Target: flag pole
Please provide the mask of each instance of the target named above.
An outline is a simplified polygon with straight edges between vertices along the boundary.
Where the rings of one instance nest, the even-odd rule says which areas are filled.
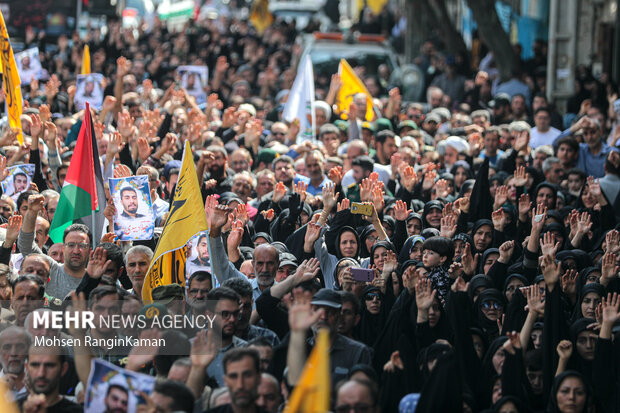
[[[96,246],[96,239],[95,241],[96,230],[95,225],[96,227],[95,211],[93,210],[91,210],[92,226],[92,249],[94,250]]]

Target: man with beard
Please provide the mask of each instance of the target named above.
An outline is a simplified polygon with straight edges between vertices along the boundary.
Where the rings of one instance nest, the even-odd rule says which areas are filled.
[[[131,219],[141,218],[145,216],[137,213],[138,207],[138,200],[137,193],[135,189],[130,187],[126,187],[121,190],[120,198],[123,208],[123,212],[121,213],[121,217]]]
[[[213,319],[212,327],[214,331],[214,337],[221,337],[221,343],[217,354],[211,363],[207,367],[206,372],[209,377],[215,380],[220,387],[225,384],[224,377],[223,359],[228,351],[239,347],[243,347],[247,346],[247,342],[235,336],[240,315],[239,295],[231,289],[226,287],[220,287],[210,291],[207,297],[207,308],[206,312],[209,320]]]
[[[278,183],[282,182],[287,192],[280,197],[274,200],[275,192],[268,193],[260,203],[259,206],[259,211],[267,210],[273,208],[272,201],[276,203],[280,201],[287,194],[293,191],[293,185],[301,181],[310,185],[310,180],[309,178],[295,173],[294,162],[292,158],[286,154],[277,158],[272,162],[272,166],[275,176],[275,181]]]
[[[125,255],[125,267],[129,278],[132,284],[132,289],[128,292],[137,294],[141,299],[142,295],[142,288],[145,276],[147,272],[154,253],[150,248],[142,245],[138,245],[129,249]]]
[[[209,234],[210,250],[213,256],[213,260],[211,260],[213,271],[220,283],[224,283],[228,279],[237,277],[247,279],[244,274],[240,272],[228,258],[221,235],[221,230],[228,220],[228,207],[224,205],[219,205],[214,208],[209,210],[207,218],[209,226]],[[255,248],[252,262],[255,274],[255,278],[251,280],[254,301],[258,298],[264,290],[270,287],[274,284],[275,279],[279,265],[279,255],[277,249],[271,245],[267,244],[261,244]]]
[[[259,369],[259,357],[257,352],[252,349],[236,349],[229,352],[225,355],[223,360],[224,368],[224,382],[229,391],[231,402],[232,403],[208,410],[208,413],[239,413],[243,412],[262,413],[266,411],[262,408],[256,404],[261,376]]]
[[[66,374],[70,367],[64,349],[59,347],[40,346],[32,345],[28,352],[28,358],[26,366],[28,384],[31,391],[30,395],[16,400],[22,411],[40,411],[41,409],[47,413],[77,413],[83,411],[83,407],[76,403],[64,397],[60,393],[60,381]]]
[[[104,413],[126,413],[128,406],[128,399],[129,397],[127,389],[119,385],[111,384],[108,388],[104,402],[106,409]]]
[[[197,266],[210,267],[208,251],[208,244],[207,235],[203,233],[199,238],[196,246],[198,254],[198,256],[191,262]]]
[[[193,317],[203,315],[206,309],[207,303],[207,296],[212,288],[212,277],[210,273],[206,271],[196,271],[190,275],[187,285],[187,303],[191,310],[191,314]]]
[[[13,174],[14,194],[18,195],[28,189],[28,179],[27,175],[23,172],[19,172],[14,175]]]
[[[203,185],[202,191],[204,196],[212,194],[221,194],[232,190],[233,181],[232,177],[233,171],[228,168],[228,155],[225,148],[218,146],[208,146],[198,162],[197,171],[199,178],[206,168],[207,175],[204,181],[205,183],[209,180],[213,179],[217,182],[213,187],[208,189]]]
[[[60,264],[50,258],[50,280],[45,289],[48,295],[62,299],[77,288],[83,278],[91,249],[92,242],[89,228],[82,224],[73,224],[65,230],[63,235],[64,253],[64,264]],[[43,195],[31,195],[28,199],[28,209],[23,218],[23,222],[18,239],[18,246],[24,257],[34,253],[41,253],[41,250],[34,241],[36,220],[39,213],[43,209],[44,199]]]
[[[321,288],[311,299],[302,292],[294,291],[294,303],[289,312],[290,336],[287,357],[287,364],[288,370],[286,376],[289,385],[296,385],[304,366],[306,357],[314,343],[320,329],[328,329],[330,336],[330,366],[332,383],[336,383],[348,377],[349,370],[356,364],[371,364],[371,351],[363,344],[343,336],[337,332],[341,314],[342,300],[340,293],[331,289]],[[306,340],[308,329],[312,329],[313,337]]]
[[[13,392],[14,397],[17,398],[27,394],[25,371],[25,361],[28,349],[31,343],[30,338],[24,328],[15,326],[11,326],[0,332],[0,355],[2,366],[2,370],[0,374],[1,379],[5,381]]]

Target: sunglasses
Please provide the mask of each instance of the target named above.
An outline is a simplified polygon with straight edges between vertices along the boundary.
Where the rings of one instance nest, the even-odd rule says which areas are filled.
[[[503,308],[503,305],[500,303],[496,301],[486,301],[482,302],[482,308],[488,310],[492,308],[498,310]]]
[[[371,301],[376,298],[380,301],[382,298],[380,294],[378,293],[370,293],[366,294],[365,297],[364,297],[366,301]]]

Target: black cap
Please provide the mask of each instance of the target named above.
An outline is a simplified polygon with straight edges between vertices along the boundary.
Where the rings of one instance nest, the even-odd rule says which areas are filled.
[[[311,301],[312,305],[332,307],[338,309],[342,307],[342,299],[340,293],[330,289],[326,288],[322,288],[314,295]]]

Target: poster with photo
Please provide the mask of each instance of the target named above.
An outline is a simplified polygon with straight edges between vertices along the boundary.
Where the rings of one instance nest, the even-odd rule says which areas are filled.
[[[94,74],[77,75],[76,90],[74,101],[74,105],[79,110],[85,109],[85,103],[88,102],[94,109],[101,110],[104,96],[103,74],[94,73]]]
[[[193,96],[196,100],[197,104],[205,103],[207,98],[205,90],[208,80],[208,66],[178,66],[177,72],[181,80],[181,84],[187,91],[189,95]]]
[[[199,233],[190,239],[186,245],[187,246],[186,253],[186,286],[189,278],[194,272],[203,271],[212,272],[209,256],[208,241],[208,232],[204,231]],[[212,276],[212,284],[215,288],[219,286],[216,278]]]
[[[41,80],[45,80],[49,78],[49,74],[42,67],[39,56],[39,48],[34,47],[15,54],[16,65],[17,67],[21,82],[27,86],[34,79]]]
[[[121,241],[140,240],[145,240],[152,239],[154,231],[154,218],[147,174],[122,178],[109,178],[109,185],[111,193],[116,210],[116,214],[114,218],[114,232]]]
[[[4,194],[10,196],[13,200],[17,201],[17,199],[21,193],[29,189],[34,174],[35,168],[35,164],[24,164],[13,166],[8,168],[9,174],[5,180],[1,182],[2,188]]]
[[[155,384],[155,377],[126,370],[101,359],[92,359],[91,372],[88,380],[85,397],[84,408],[84,413],[103,413],[122,410],[128,413],[135,413],[140,405],[146,404],[146,402],[140,394],[140,392],[150,395],[153,391]]]

